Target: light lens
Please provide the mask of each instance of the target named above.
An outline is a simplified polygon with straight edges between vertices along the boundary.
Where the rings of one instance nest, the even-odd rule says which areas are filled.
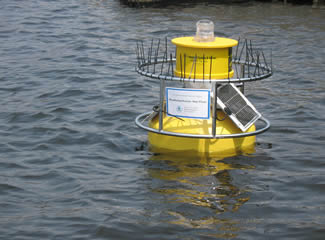
[[[213,42],[215,38],[214,37],[214,25],[212,21],[208,20],[199,20],[196,24],[196,35],[194,39],[195,41],[200,42]]]

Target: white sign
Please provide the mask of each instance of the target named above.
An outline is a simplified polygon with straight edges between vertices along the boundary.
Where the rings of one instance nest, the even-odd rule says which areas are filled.
[[[176,88],[166,88],[167,110],[167,115],[172,116],[183,118],[208,119],[210,118],[210,89],[198,89]]]

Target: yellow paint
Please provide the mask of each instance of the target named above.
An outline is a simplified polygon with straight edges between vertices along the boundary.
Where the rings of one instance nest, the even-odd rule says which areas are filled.
[[[216,37],[214,41],[212,42],[198,42],[194,40],[194,37],[178,37],[180,38],[176,38],[172,39],[172,43],[178,46],[188,47],[195,48],[203,49],[220,48],[229,48],[237,45],[238,43],[238,41],[232,39],[226,38]]]
[[[153,152],[170,153],[190,156],[213,157],[226,157],[246,153],[250,153],[254,152],[255,146],[255,136],[238,138],[216,139],[191,138],[170,136],[149,132],[148,136],[150,147]],[[182,120],[164,115],[163,120],[163,127],[164,131],[176,132],[176,133],[199,134],[207,135],[212,133],[212,119],[206,120],[182,118]],[[225,121],[217,121],[216,135],[227,134],[242,133],[242,131],[236,127],[230,118],[226,117]],[[159,121],[157,116],[149,122],[149,127],[156,129],[159,129]],[[218,110],[218,119],[224,119],[224,113]],[[255,131],[255,125],[252,125],[246,132],[251,132]]]
[[[175,75],[181,77],[201,79],[210,79],[220,79],[231,78],[235,72],[232,69],[232,47],[237,45],[239,43],[235,40],[226,38],[217,38],[212,42],[196,42],[193,37],[183,37],[179,38],[174,38],[171,42],[177,46]]]

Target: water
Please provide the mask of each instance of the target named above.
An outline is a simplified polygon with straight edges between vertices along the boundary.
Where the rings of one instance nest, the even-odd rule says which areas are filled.
[[[205,3],[172,5],[162,8],[129,8],[114,0],[31,1],[2,0],[0,12],[0,91],[1,95],[0,128],[0,239],[308,239],[325,239],[325,212],[324,141],[325,83],[323,78],[325,47],[325,11],[304,5],[298,6],[254,2],[230,5]],[[220,159],[194,159],[151,154],[147,149],[145,132],[135,127],[133,120],[139,114],[149,110],[158,100],[158,83],[135,74],[135,40],[195,34],[194,23],[205,15],[214,21],[217,35],[230,37],[247,36],[260,47],[273,50],[274,77],[261,83],[250,84],[247,89],[248,97],[272,124],[271,130],[259,136],[255,154]]]

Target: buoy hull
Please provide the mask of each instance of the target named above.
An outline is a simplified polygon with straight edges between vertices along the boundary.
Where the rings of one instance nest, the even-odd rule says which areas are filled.
[[[212,157],[216,156],[221,157],[231,156],[246,153],[250,153],[254,152],[256,139],[255,136],[236,138],[227,138],[213,139],[199,138],[179,137],[160,134],[149,132],[148,137],[151,151],[158,153],[169,153],[194,156],[201,156]],[[212,119],[205,120],[191,119],[185,119],[187,118],[180,119],[164,115],[163,120],[163,127],[164,131],[179,133],[208,135],[212,133]],[[229,118],[224,116],[223,112],[218,112],[218,118],[221,119],[226,118],[222,121],[217,121],[216,128],[216,134],[218,135],[242,133],[240,129],[236,127],[234,123]],[[150,121],[149,126],[156,129],[159,129],[159,123],[158,116]],[[253,125],[245,132],[253,132],[256,130],[255,125]]]

